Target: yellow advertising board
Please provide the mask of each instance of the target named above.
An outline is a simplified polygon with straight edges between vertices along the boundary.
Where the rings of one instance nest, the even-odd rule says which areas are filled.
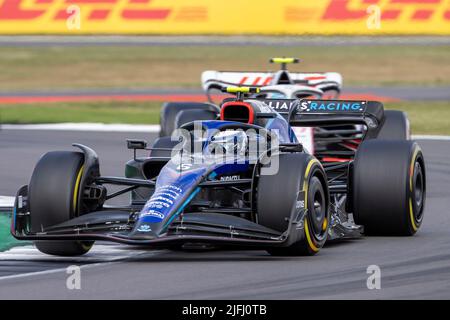
[[[305,34],[346,34],[354,35],[399,34],[415,34],[450,35],[450,0],[0,0],[0,34],[265,34],[269,35],[280,34],[290,35]]]

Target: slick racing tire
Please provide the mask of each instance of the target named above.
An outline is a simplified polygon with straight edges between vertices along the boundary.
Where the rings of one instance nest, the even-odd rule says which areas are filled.
[[[274,230],[281,232],[288,230],[289,222],[295,220],[297,224],[291,223],[291,227],[288,240],[289,245],[285,247],[275,247],[268,249],[269,254],[280,256],[306,256],[316,254],[323,246],[327,237],[330,218],[328,188],[324,171],[319,161],[309,154],[293,154],[280,154],[278,172],[273,175],[260,175],[257,188],[257,197],[258,223]],[[306,207],[306,214],[301,218]]]
[[[369,235],[410,236],[416,233],[422,223],[426,196],[426,179],[424,158],[421,150],[416,142],[407,141],[369,140],[363,142],[360,146],[355,157],[352,178],[352,192],[354,219],[356,223],[364,226],[365,233]]]
[[[54,241],[51,240],[47,241],[35,241],[35,245],[38,250],[43,253],[51,255],[60,256],[79,256],[84,254],[88,252],[92,247],[94,243],[93,241]]]
[[[409,121],[405,112],[396,110],[385,110],[384,113],[385,120],[377,136],[377,139],[386,140],[409,140],[410,136],[410,128]]]
[[[65,151],[56,151],[46,153],[38,162],[33,172],[29,186],[29,197],[31,228],[31,232],[39,232],[50,226],[56,225],[71,219],[79,215],[80,202],[78,198],[79,194],[81,177],[83,170],[84,157],[82,153]],[[69,241],[50,240],[46,241],[35,241],[36,248],[46,254],[62,256],[77,256],[87,253],[93,245],[94,241]]]
[[[159,135],[161,137],[166,136],[170,136],[175,129],[175,120],[179,112],[183,110],[209,110],[212,112],[219,112],[218,108],[211,104],[206,103],[188,102],[172,102],[170,103],[165,103],[162,107],[160,115],[160,127],[161,127]]]
[[[178,128],[187,123],[198,120],[216,120],[217,118],[217,113],[213,111],[207,110],[181,110],[177,115],[175,119],[175,129]]]
[[[155,150],[151,150],[150,153],[150,157],[154,158],[161,157],[171,157],[172,151],[172,149],[180,143],[179,141],[172,141],[170,136],[164,136],[166,137],[161,137],[156,139],[151,148],[155,148]],[[158,150],[158,149],[162,149],[163,150]],[[167,161],[169,160],[168,158]]]

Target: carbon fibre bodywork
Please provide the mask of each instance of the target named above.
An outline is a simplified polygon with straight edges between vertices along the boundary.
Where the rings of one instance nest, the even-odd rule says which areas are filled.
[[[384,120],[382,103],[359,101],[348,102],[325,100],[244,100],[250,107],[255,121],[203,121],[188,123],[182,128],[191,133],[197,125],[205,135],[196,140],[201,145],[197,152],[193,152],[186,163],[180,150],[186,145],[180,144],[180,149],[170,157],[144,157],[131,159],[126,166],[127,178],[101,176],[98,157],[92,149],[78,144],[74,145],[83,152],[85,169],[81,176],[78,200],[98,201],[97,209],[56,225],[44,226],[37,232],[30,232],[30,207],[28,201],[28,186],[21,187],[16,197],[11,228],[12,236],[22,240],[104,240],[157,247],[167,247],[189,243],[205,243],[237,246],[244,248],[257,246],[264,248],[290,245],[299,239],[295,230],[304,228],[303,223],[307,208],[294,205],[289,216],[286,230],[281,232],[259,223],[255,195],[257,191],[257,181],[263,166],[262,159],[268,154],[305,153],[292,131],[291,126],[359,124],[367,128],[362,139],[375,137]],[[328,233],[330,239],[359,236],[363,228],[354,224],[348,213],[352,211],[346,207],[349,188],[348,177],[351,173],[351,160],[343,162],[321,162],[320,167],[326,174],[326,192],[332,200],[332,219]],[[254,139],[267,142],[264,152],[251,156],[246,148],[245,157],[233,158],[233,162],[215,161],[204,161],[197,163],[191,159],[207,157],[216,134],[229,130],[252,130]],[[134,195],[128,205],[111,207],[104,204],[105,200],[129,191]],[[123,190],[109,195],[104,187],[109,184],[124,186]],[[345,140],[345,136],[333,133],[335,137]],[[335,108],[340,103],[340,109]]]

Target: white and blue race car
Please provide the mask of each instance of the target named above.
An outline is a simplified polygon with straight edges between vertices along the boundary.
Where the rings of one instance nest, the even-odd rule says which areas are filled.
[[[232,87],[225,90],[237,97],[225,99],[213,119],[202,118],[185,123],[169,137],[161,137],[149,148],[144,140],[128,140],[128,148],[134,150],[134,156],[126,165],[126,177],[102,176],[99,158],[90,147],[74,144],[80,151],[54,151],[44,154],[35,167],[29,184],[17,192],[11,226],[12,235],[20,240],[32,240],[40,251],[53,255],[72,256],[87,253],[97,239],[153,248],[176,248],[195,245],[229,248],[251,248],[265,250],[274,255],[315,255],[327,240],[362,235],[414,235],[423,221],[426,191],[424,158],[418,143],[399,137],[398,128],[386,120],[383,106],[380,102],[303,99],[262,99],[249,97],[260,93],[259,88]],[[293,131],[294,126],[336,126],[344,124],[360,125],[365,128],[360,142],[355,150],[328,149],[311,154],[305,151]],[[108,200],[125,193],[131,193],[130,202],[119,206],[105,205]],[[341,143],[351,139],[352,132],[341,132],[339,136],[322,136],[334,144],[339,137]],[[107,185],[123,186],[119,191],[109,192]],[[139,150],[149,150],[151,154],[141,157],[136,155]]]

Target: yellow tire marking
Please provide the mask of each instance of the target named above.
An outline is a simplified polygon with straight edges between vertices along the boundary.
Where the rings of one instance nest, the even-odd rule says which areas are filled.
[[[79,191],[80,183],[81,178],[84,167],[83,165],[80,169],[78,174],[76,180],[73,197],[73,207],[75,214],[77,211],[78,195]]]
[[[314,252],[318,252],[319,250],[319,249],[314,243],[310,235],[308,223],[308,218],[306,218],[305,221],[305,232],[307,239],[308,243],[310,247]]]
[[[81,241],[79,242],[81,246],[84,250],[90,250],[92,248],[93,244],[86,245],[84,242]]]
[[[419,150],[420,149],[416,148],[413,154],[413,155],[410,167],[410,173],[409,171],[410,177],[410,193],[409,203],[410,219],[413,230],[417,232],[418,228],[416,224],[414,216],[414,212],[412,203],[413,189],[413,185],[414,167],[416,158],[419,151]]]
[[[409,202],[410,214],[410,219],[412,223],[413,230],[416,231],[418,230],[418,227],[416,225],[413,212],[412,200],[410,198]]]
[[[308,189],[309,175],[312,165],[319,162],[317,159],[311,159],[307,166],[305,173],[304,179],[303,190],[305,193],[305,208],[307,208],[308,196],[307,198]]]
[[[417,147],[413,154],[412,160],[410,166],[410,190],[412,193],[413,189],[413,178],[414,168],[415,160],[419,150]]]
[[[309,174],[312,167],[314,163],[318,163],[320,162],[316,159],[311,159],[307,166],[305,173],[304,180],[303,189],[305,196],[305,207],[308,211],[308,205],[307,207],[308,201],[308,190]],[[319,248],[315,245],[309,231],[308,220],[308,218],[305,218],[305,232],[307,240],[308,243],[310,247],[314,252],[318,252]]]

